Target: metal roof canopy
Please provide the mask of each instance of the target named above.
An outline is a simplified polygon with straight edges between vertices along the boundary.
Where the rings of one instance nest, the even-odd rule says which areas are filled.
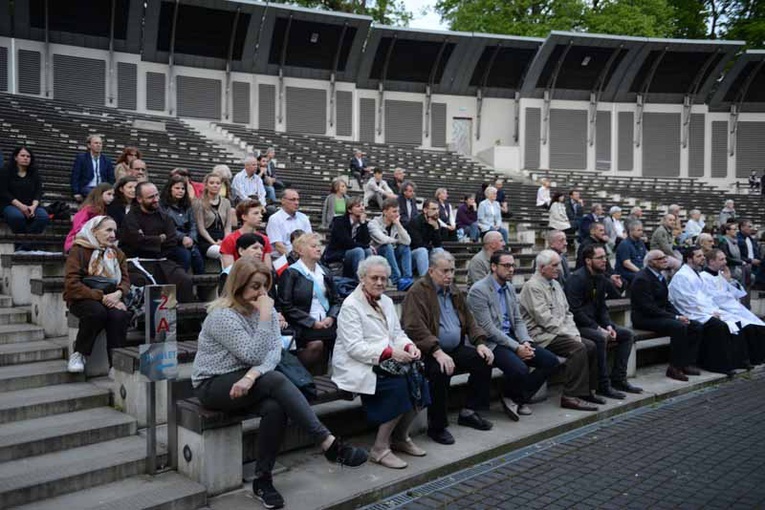
[[[640,49],[648,39],[642,38],[552,31],[545,41],[530,68],[523,85],[522,97],[574,100],[590,100],[593,92],[602,101],[613,101],[617,86],[634,61]]]
[[[339,81],[354,81],[356,76],[363,47],[371,26],[372,18],[368,16],[331,12],[278,4],[269,4],[265,11],[259,43],[260,47],[255,58],[253,72],[264,74],[327,80],[333,78]]]
[[[141,24],[143,13],[143,0],[71,0],[66,2],[59,0],[15,0],[15,11],[13,17],[15,37],[46,42],[140,54],[141,44]],[[7,15],[0,22],[0,33],[4,32],[6,23],[11,25]],[[0,12],[7,12],[8,0],[0,0]],[[46,39],[46,24],[48,28]]]
[[[765,112],[765,50],[749,50],[740,56],[719,84],[710,101],[710,109],[718,111],[728,111],[733,106],[737,106],[739,111],[754,112]]]
[[[623,77],[613,100],[623,102],[635,102],[641,94],[644,102],[682,104],[688,100],[692,103],[704,103],[714,83],[726,65],[745,44],[740,41],[680,40],[674,39],[647,39],[633,63]]]
[[[228,68],[233,71],[252,71],[259,30],[265,6],[254,2],[234,2],[227,0],[149,0],[146,10],[144,32],[143,59],[148,61],[223,70]]]
[[[356,83],[359,88],[376,89],[382,84],[385,90],[423,93],[429,87],[433,93],[456,93],[455,82],[465,70],[460,68],[472,41],[472,35],[460,32],[432,31],[383,26],[373,26],[370,32],[360,66]],[[412,79],[401,79],[404,75]]]

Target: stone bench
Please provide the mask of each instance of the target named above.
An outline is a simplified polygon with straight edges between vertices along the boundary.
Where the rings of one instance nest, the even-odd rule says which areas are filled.
[[[0,264],[2,268],[2,278],[0,282],[0,288],[4,294],[11,295],[13,299],[14,305],[32,305],[32,292],[30,282],[35,279],[40,279],[64,276],[64,269],[65,257],[63,253],[5,253],[0,256]]]

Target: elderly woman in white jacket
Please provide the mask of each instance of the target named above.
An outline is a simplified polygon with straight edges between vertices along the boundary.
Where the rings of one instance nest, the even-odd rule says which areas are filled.
[[[421,400],[417,403],[413,402],[406,376],[393,376],[380,369],[380,364],[391,358],[404,367],[420,359],[420,352],[402,329],[392,300],[384,293],[391,270],[387,260],[380,256],[371,256],[360,263],[358,269],[359,286],[344,300],[337,322],[337,336],[332,362],[333,371],[332,379],[340,389],[360,394],[368,421],[379,425],[375,443],[370,452],[370,460],[386,467],[397,469],[405,468],[408,464],[393,453],[394,451],[414,456],[423,456],[427,453],[414,443],[409,436],[409,429],[421,407],[428,405],[430,400],[427,384],[423,378],[420,387]]]

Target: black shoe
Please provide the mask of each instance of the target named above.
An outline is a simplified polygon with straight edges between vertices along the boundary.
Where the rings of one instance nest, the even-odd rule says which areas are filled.
[[[683,366],[682,370],[685,375],[696,376],[702,375],[701,374],[700,370],[696,367],[692,365],[684,367]]]
[[[368,458],[368,454],[364,449],[345,444],[336,438],[332,444],[324,453],[326,459],[331,462],[340,464],[351,468],[360,466],[366,462]]]
[[[264,507],[268,509],[274,509],[283,508],[284,504],[284,500],[280,493],[273,486],[271,477],[255,478],[252,485],[254,496],[261,501]]]
[[[451,433],[446,429],[436,430],[432,429],[428,429],[427,434],[432,440],[440,444],[445,445],[453,445],[455,442],[455,440]]]
[[[639,387],[630,384],[628,381],[624,380],[625,381],[612,381],[611,386],[617,390],[635,394],[639,394],[643,392],[643,389]]]
[[[494,424],[483,418],[475,412],[474,412],[468,416],[463,416],[461,413],[458,418],[458,424],[464,426],[473,428],[477,430],[486,431],[491,430]]]
[[[608,402],[606,400],[597,396],[593,393],[590,394],[586,396],[583,396],[577,397],[581,400],[598,405],[604,405]]]
[[[608,386],[608,387],[597,390],[597,395],[609,398],[614,399],[622,400],[626,398],[625,394],[612,388],[612,387]]]

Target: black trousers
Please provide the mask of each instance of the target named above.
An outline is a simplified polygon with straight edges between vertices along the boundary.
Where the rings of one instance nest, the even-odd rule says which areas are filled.
[[[130,314],[126,311],[108,308],[98,301],[86,299],[73,301],[69,307],[69,311],[80,319],[78,331],[74,346],[75,351],[88,357],[92,352],[93,346],[98,335],[102,330],[106,329],[107,347],[109,352],[114,348],[124,346],[126,342],[126,337],[130,319]]]
[[[196,300],[193,289],[193,282],[190,275],[176,261],[168,260],[152,262],[150,261],[141,262],[141,264],[153,277],[158,284],[172,284],[176,285],[176,295],[178,302],[183,303],[193,302]],[[153,284],[148,277],[131,263],[129,263],[129,274],[131,284],[140,287]]]
[[[731,334],[727,324],[719,319],[712,317],[704,324],[701,346],[699,352],[699,366],[711,372],[726,373],[737,368],[745,368],[748,357],[746,340],[743,333]]]
[[[475,348],[461,345],[455,349],[446,353],[453,359],[455,366],[455,373],[469,372],[468,387],[468,397],[464,408],[474,410],[488,410],[490,402],[491,367],[478,354]],[[442,372],[438,363],[430,354],[424,358],[426,376],[429,380],[432,400],[431,404],[428,408],[428,428],[434,430],[444,430],[448,425],[448,395],[451,377]]]
[[[583,397],[598,389],[598,366],[597,349],[594,341],[581,337],[581,341],[569,336],[559,335],[546,346],[547,350],[559,356],[567,358],[564,367],[565,382],[562,395],[572,397]]]
[[[743,328],[740,335],[742,335],[746,341],[748,353],[748,360],[750,364],[757,365],[762,364],[765,360],[765,326],[760,326],[752,324]]]
[[[616,335],[616,349],[614,361],[609,380],[609,374],[607,358],[607,345],[610,340],[602,332],[595,328],[578,328],[583,338],[587,338],[594,342],[597,350],[599,382],[600,389],[604,389],[609,386],[610,381],[622,382],[627,380],[627,372],[628,362],[634,340],[634,336],[631,330],[619,326],[615,326]]]
[[[698,359],[698,353],[703,333],[703,325],[696,321],[691,321],[687,326],[678,320],[667,318],[658,318],[656,319],[643,319],[639,321],[633,320],[633,326],[637,328],[653,331],[662,335],[666,335],[670,336],[670,365],[677,368],[681,368],[696,364]]]

